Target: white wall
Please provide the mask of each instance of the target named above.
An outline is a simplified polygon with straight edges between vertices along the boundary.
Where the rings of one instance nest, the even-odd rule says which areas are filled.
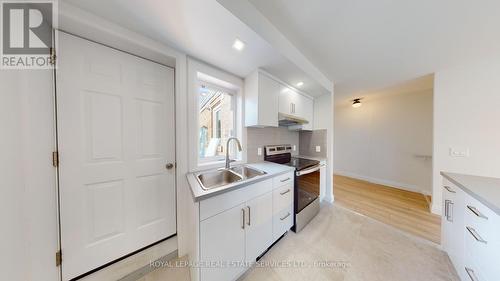
[[[55,265],[55,254],[58,248],[56,201],[55,170],[51,164],[51,156],[54,146],[52,72],[48,70],[27,71],[0,70],[0,125],[1,130],[0,156],[0,214],[2,223],[0,231],[2,234],[0,260],[0,271],[4,280],[58,280],[58,269]]]
[[[332,108],[331,95],[323,95],[318,97],[315,97],[314,102],[314,115],[313,119],[314,127],[313,125],[314,130],[327,129],[331,129],[332,123],[332,112],[333,112]]]
[[[363,105],[359,108],[354,108],[347,102],[338,105],[335,109],[335,140],[334,151],[335,173],[362,179],[373,182],[429,194],[432,194],[432,161],[415,157],[415,155],[432,155],[432,113],[433,94],[431,89],[414,93],[395,94],[372,97],[363,100]]]
[[[443,171],[494,177],[500,177],[500,57],[486,61],[479,62],[437,72],[435,76],[434,117],[434,156],[433,183],[434,187],[433,198],[433,213],[441,214],[442,178],[439,173]],[[462,158],[454,158],[449,156],[449,147],[457,147],[468,148],[471,156]]]
[[[51,162],[51,155],[55,147],[54,129],[53,86],[52,71],[45,70],[27,71],[0,70],[0,162],[0,216],[2,224],[0,228],[0,272],[2,279],[14,281],[43,280],[51,281],[59,280],[59,269],[55,264],[55,254],[58,249],[58,237],[55,170]],[[59,5],[61,29],[138,54],[168,64],[174,63],[176,70],[176,108],[187,108],[186,89],[186,55],[168,47],[63,3]],[[192,198],[185,176],[187,169],[187,131],[180,129],[177,133],[177,184],[178,208],[177,216],[179,241],[173,239],[174,245],[168,251],[175,251],[179,242],[179,252],[182,256],[189,251],[186,239],[182,239],[192,232],[189,225],[184,224],[184,198]],[[176,112],[176,128],[187,128],[186,110],[180,110]],[[164,252],[158,255],[168,254]]]
[[[334,160],[333,156],[334,152],[333,145],[334,140],[333,136],[334,132],[333,122],[334,116],[334,98],[333,86],[331,95],[324,95],[314,98],[314,118],[313,116],[314,127],[313,125],[314,130],[327,129],[327,168],[328,174],[326,178],[326,189],[325,200],[329,202],[334,202],[333,185],[333,164]]]

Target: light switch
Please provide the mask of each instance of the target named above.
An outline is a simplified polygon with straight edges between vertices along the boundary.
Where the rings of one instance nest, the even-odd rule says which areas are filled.
[[[449,155],[452,157],[469,157],[470,153],[469,148],[463,147],[450,147],[449,151]]]
[[[296,145],[293,145],[293,151],[296,151]]]
[[[321,147],[320,146],[316,146],[315,148],[316,152],[321,152]]]
[[[257,155],[260,156],[262,155],[262,149],[260,146],[257,150]]]

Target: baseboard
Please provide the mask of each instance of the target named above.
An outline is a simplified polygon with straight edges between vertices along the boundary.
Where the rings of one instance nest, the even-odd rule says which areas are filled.
[[[420,193],[426,195],[432,195],[429,191],[425,191],[420,188],[417,186],[409,184],[392,181],[365,176],[350,172],[342,171],[338,171],[334,171],[335,176],[336,175],[344,176],[357,179],[366,181],[371,183],[383,185],[398,189],[414,192]]]
[[[437,215],[441,216],[442,214],[442,208],[440,202],[438,203],[439,202],[434,202],[434,201],[433,199],[433,204],[430,206],[432,206],[431,208],[431,212]]]
[[[87,281],[118,280],[125,278],[128,278],[129,275],[147,271],[151,262],[164,258],[170,258],[177,255],[177,236],[174,236],[158,244],[109,266],[84,277],[78,280]],[[130,280],[129,278],[124,280]]]

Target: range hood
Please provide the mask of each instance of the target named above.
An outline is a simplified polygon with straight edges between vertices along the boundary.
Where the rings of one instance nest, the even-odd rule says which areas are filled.
[[[278,122],[279,126],[283,126],[285,127],[301,125],[307,124],[310,122],[309,121],[293,115],[286,114],[279,112],[278,115]]]

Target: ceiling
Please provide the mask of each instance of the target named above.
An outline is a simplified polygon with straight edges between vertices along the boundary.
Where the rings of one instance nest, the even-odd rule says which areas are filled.
[[[356,98],[360,98],[364,101],[369,100],[395,95],[399,95],[428,92],[434,90],[434,75],[432,74],[427,75],[410,80],[397,83],[390,86],[381,88],[373,89],[366,91],[361,91],[354,93],[343,95],[336,102],[336,106],[342,106],[346,105],[351,104],[352,100]]]
[[[387,86],[435,72],[441,69],[472,60],[484,58],[500,51],[500,1],[496,0],[473,1],[467,0],[426,0],[412,1],[390,0],[307,0],[249,0],[249,2],[292,42],[316,67],[335,83],[335,98],[344,99],[357,93]]]
[[[63,0],[66,2],[136,32],[185,52],[189,55],[199,59],[241,77],[245,77],[254,70],[260,67],[292,86],[301,81],[305,83],[299,89],[313,96],[317,96],[330,93],[301,69],[285,58],[258,35],[227,10],[214,0],[105,0]],[[241,52],[234,50],[232,45],[236,37],[246,43],[245,49]]]

